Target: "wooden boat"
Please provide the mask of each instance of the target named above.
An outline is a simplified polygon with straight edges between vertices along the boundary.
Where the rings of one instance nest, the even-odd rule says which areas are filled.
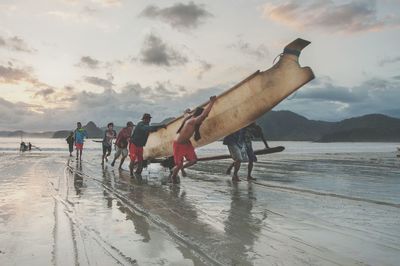
[[[218,140],[248,125],[254,121],[302,86],[315,77],[310,67],[300,67],[298,60],[301,50],[311,43],[302,39],[297,39],[285,47],[278,62],[269,69],[265,71],[257,71],[235,86],[217,96],[217,99],[209,115],[200,128],[202,138],[198,141],[191,139],[193,146],[198,147],[203,146]],[[146,145],[144,148],[144,159],[150,159],[173,156],[172,143],[183,120],[183,115],[167,124],[167,128],[159,130],[150,134]],[[204,106],[208,104],[207,102],[200,106]]]

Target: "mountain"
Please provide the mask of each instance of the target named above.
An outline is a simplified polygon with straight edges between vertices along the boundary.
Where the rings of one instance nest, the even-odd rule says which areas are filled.
[[[103,138],[104,131],[102,129],[98,128],[94,122],[90,121],[84,126],[82,127],[87,131],[89,138]],[[52,137],[55,138],[66,138],[72,130],[62,130],[54,132],[54,133]]]
[[[337,122],[328,122],[324,121],[310,120],[305,117],[289,111],[269,111],[256,121],[262,127],[266,140],[295,141],[342,142],[351,141],[392,142],[400,142],[400,119],[395,118],[380,114],[371,114],[347,119]],[[72,130],[60,130],[62,131],[33,133],[20,131],[0,131],[0,137],[20,137],[22,133],[22,137],[43,137],[66,138]],[[102,138],[106,127],[101,128],[97,127],[95,123],[91,121],[83,127],[88,131],[89,138]],[[164,124],[174,119],[170,117],[157,124]],[[122,127],[115,126],[114,129],[118,132]]]
[[[0,137],[18,137],[18,138],[22,136],[23,138],[27,137],[32,138],[47,138],[52,137],[52,136],[54,132],[47,131],[45,132],[27,132],[19,130],[17,131],[0,131]]]
[[[267,140],[281,140],[304,141],[334,142],[339,141],[343,142],[348,141],[367,141],[390,142],[400,141],[400,119],[394,118],[380,114],[372,114],[348,119],[337,122],[330,122],[311,120],[289,111],[270,111],[256,121],[262,128]]]

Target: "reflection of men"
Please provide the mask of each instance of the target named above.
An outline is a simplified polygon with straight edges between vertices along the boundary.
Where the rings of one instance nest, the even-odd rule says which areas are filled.
[[[231,173],[231,169],[234,168],[234,171],[232,177],[232,181],[237,182],[241,181],[238,176],[238,172],[240,168],[242,160],[243,161],[247,161],[247,155],[245,151],[244,142],[244,130],[242,129],[240,130],[235,132],[230,135],[226,136],[223,140],[223,144],[228,146],[228,149],[232,158],[235,161],[228,167],[227,171],[227,175]]]
[[[122,153],[122,156],[119,167],[118,169],[122,169],[122,165],[124,161],[128,154],[128,142],[132,132],[134,125],[131,121],[128,121],[126,127],[121,129],[117,136],[115,143],[116,151],[114,158],[110,166],[114,166],[115,162],[119,157]]]
[[[253,192],[253,188],[250,182],[247,187],[248,190],[246,194],[244,189],[240,189],[237,183],[233,183],[230,191],[231,195],[231,200],[229,212],[227,214],[227,218],[224,223],[224,230],[229,239],[224,243],[225,247],[230,251],[231,259],[233,265],[252,265],[257,264],[255,258],[258,256],[253,256],[250,254],[257,254],[255,243],[256,243],[260,234],[262,222],[257,216],[253,216],[253,206],[257,195]],[[240,238],[240,242],[236,240]]]
[[[130,139],[129,148],[129,155],[131,161],[129,167],[131,176],[133,176],[133,169],[136,162],[137,164],[136,174],[140,175],[142,173],[143,165],[143,147],[146,145],[150,132],[154,132],[161,128],[165,128],[165,125],[149,126],[152,116],[146,112],[142,118],[142,120],[137,125]]]
[[[176,183],[177,181],[176,177],[179,171],[192,165],[197,162],[197,157],[193,147],[190,140],[194,133],[194,138],[196,141],[201,138],[199,129],[203,121],[205,120],[209,113],[216,100],[216,96],[210,97],[210,102],[205,109],[199,107],[194,111],[193,115],[190,115],[184,118],[184,120],[177,132],[177,134],[173,143],[173,149],[175,166],[173,169],[171,177],[172,182]],[[183,162],[185,157],[188,161],[184,166]]]

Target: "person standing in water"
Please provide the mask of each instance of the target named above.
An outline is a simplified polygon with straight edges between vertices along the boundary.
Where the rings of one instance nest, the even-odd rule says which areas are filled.
[[[67,144],[68,142],[69,148],[70,157],[72,157],[73,148],[74,142],[74,132],[70,132],[69,136],[66,139]]]
[[[175,167],[173,168],[170,179],[174,183],[178,183],[177,176],[178,173],[181,169],[183,175],[186,175],[183,169],[193,165],[197,162],[197,157],[194,148],[190,142],[190,138],[194,135],[194,139],[197,141],[201,138],[200,131],[200,127],[201,125],[208,115],[210,111],[216,100],[216,96],[210,97],[210,102],[205,109],[200,107],[197,107],[192,115],[187,116],[183,121],[178,131],[173,143],[173,150]],[[185,164],[183,164],[184,158],[189,161]]]
[[[116,131],[114,130],[113,129],[114,124],[112,122],[107,124],[107,129],[104,133],[104,135],[102,143],[102,147],[103,151],[102,160],[101,164],[104,165],[104,159],[107,163],[108,162],[108,158],[106,157],[110,156],[112,147],[112,142],[116,137]]]
[[[116,150],[113,161],[112,160],[111,166],[114,166],[116,161],[122,153],[122,157],[118,169],[122,169],[122,166],[126,157],[128,156],[128,144],[130,136],[131,136],[134,125],[133,122],[129,121],[128,123],[127,121],[126,127],[121,129],[116,138],[115,144]]]
[[[87,131],[83,128],[82,127],[81,122],[77,122],[77,127],[74,132],[74,140],[77,153],[76,154],[76,159],[78,159],[82,160],[82,154],[84,142],[84,139],[88,137]]]
[[[154,132],[161,128],[166,128],[166,125],[149,126],[151,119],[152,118],[150,114],[146,113],[142,116],[142,121],[139,122],[135,128],[132,135],[130,139],[129,148],[129,156],[131,161],[129,167],[131,176],[133,176],[133,170],[136,162],[137,164],[137,168],[135,173],[139,175],[142,173],[143,167],[143,148],[146,144],[150,132]]]
[[[251,174],[253,169],[254,162],[257,162],[257,158],[254,152],[252,145],[252,141],[260,137],[264,144],[266,149],[270,148],[266,141],[261,127],[254,122],[248,126],[244,128],[244,139],[245,149],[247,154],[248,160],[248,171],[247,180],[256,180],[256,178],[253,178]]]
[[[241,129],[227,136],[223,139],[223,145],[227,145],[229,152],[231,156],[234,161],[228,168],[226,172],[228,174],[232,173],[231,172],[232,168],[234,168],[234,171],[232,176],[232,180],[233,182],[237,182],[241,181],[239,177],[238,178],[238,173],[242,162],[246,161],[248,160],[246,152],[244,145],[244,129]]]

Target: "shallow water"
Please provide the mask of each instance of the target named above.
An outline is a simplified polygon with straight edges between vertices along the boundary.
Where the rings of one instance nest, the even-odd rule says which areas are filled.
[[[283,153],[261,156],[252,173],[258,181],[235,184],[224,173],[230,160],[200,163],[188,171],[189,177],[181,179],[181,185],[162,185],[169,172],[154,164],[145,170],[140,180],[130,178],[126,171],[120,172],[108,165],[100,167],[99,143],[87,142],[82,164],[65,155],[65,140],[32,139],[32,143],[44,150],[21,154],[15,151],[14,139],[0,139],[0,265],[185,265],[398,265],[400,257],[400,160],[396,156],[396,143],[343,143],[271,142],[271,146],[281,145],[287,147]],[[226,153],[225,147],[219,143],[199,149],[199,156]],[[245,177],[246,164],[239,173]]]

